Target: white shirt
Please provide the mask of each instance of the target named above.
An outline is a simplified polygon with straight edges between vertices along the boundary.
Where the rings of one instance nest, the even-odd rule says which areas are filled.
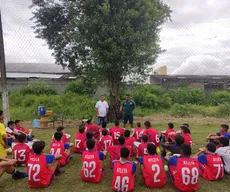
[[[221,147],[216,150],[216,153],[219,154],[224,162],[224,168],[227,173],[230,174],[230,146],[225,146],[227,147]]]
[[[8,127],[6,127],[6,132],[11,134],[13,131]]]
[[[103,101],[99,101],[95,104],[97,105],[95,106],[98,110],[98,116],[100,117],[104,117],[108,114],[106,112],[109,107],[107,102],[105,101],[101,102]]]

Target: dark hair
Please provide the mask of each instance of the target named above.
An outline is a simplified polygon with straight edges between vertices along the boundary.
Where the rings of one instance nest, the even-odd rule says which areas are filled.
[[[107,127],[107,123],[105,122],[102,123],[102,128],[106,128]]]
[[[10,125],[14,125],[16,123],[13,121],[9,121],[7,124],[8,128]]]
[[[26,135],[24,134],[20,134],[17,138],[17,139],[19,142],[20,143],[24,143],[26,140]]]
[[[149,154],[151,155],[155,155],[156,153],[156,146],[152,143],[148,143],[147,148]]]
[[[124,147],[120,149],[120,156],[123,158],[127,159],[129,157],[130,153],[129,149],[126,147]]]
[[[183,125],[188,127],[189,128],[190,127],[189,124],[185,123]]]
[[[94,148],[95,146],[95,141],[92,139],[88,139],[90,140],[87,140],[86,144],[88,149],[90,150]]]
[[[142,134],[142,141],[144,142],[148,142],[148,136],[144,134],[143,136]]]
[[[119,120],[115,120],[115,126],[119,126],[120,122],[119,124]]]
[[[174,127],[174,124],[172,123],[168,123],[168,127],[171,129],[175,128]]]
[[[222,124],[221,127],[225,129],[227,132],[229,128],[229,126],[227,124]]]
[[[125,130],[124,132],[124,136],[128,138],[129,136],[130,138],[130,131],[129,130]]]
[[[216,145],[215,144],[210,142],[210,143],[207,144],[206,147],[209,152],[214,153],[215,153],[216,149]]]
[[[126,94],[126,96],[130,97],[130,94]]]
[[[79,125],[79,131],[80,133],[84,133],[85,129],[85,126],[83,125]]]
[[[92,139],[93,137],[93,132],[90,131],[86,133],[86,138],[88,139]]]
[[[151,125],[150,121],[145,121],[144,125],[147,127],[151,127]]]
[[[102,132],[103,137],[104,136],[108,135],[108,133],[107,129],[104,129]]]
[[[0,116],[4,115],[3,114],[3,111],[1,109],[0,111]]]
[[[120,145],[124,145],[125,143],[125,137],[124,136],[120,136],[118,139],[118,141]]]
[[[22,121],[20,120],[15,120],[15,124],[20,123]]]
[[[222,144],[225,148],[225,146],[229,146],[229,139],[225,137],[220,137],[219,140],[220,144]]]
[[[42,151],[45,147],[45,141],[38,141],[34,142],[32,146],[34,153],[39,155],[39,153],[40,155]]]
[[[59,132],[64,130],[64,127],[61,126],[57,128],[56,131]]]
[[[139,121],[137,124],[137,127],[141,128],[139,127],[141,127],[141,123]]]
[[[180,127],[183,131],[185,133],[191,134],[191,132],[188,126],[184,125],[180,126]]]
[[[192,153],[191,148],[191,146],[187,144],[182,144],[181,147],[181,154],[182,152],[184,156],[191,156],[191,151]]]
[[[101,97],[105,95],[103,95],[103,94],[99,96]]]
[[[63,135],[63,134],[60,130],[58,133],[57,131],[54,135],[54,137],[56,141],[60,141]]]
[[[89,124],[90,124],[92,120],[90,119],[88,119],[86,123]]]
[[[182,146],[180,145],[184,144],[184,137],[180,134],[176,134],[175,138],[175,142],[176,144]]]

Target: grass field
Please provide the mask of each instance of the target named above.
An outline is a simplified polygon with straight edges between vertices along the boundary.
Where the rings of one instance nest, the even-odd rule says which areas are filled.
[[[48,188],[44,189],[30,189],[27,183],[27,179],[24,179],[17,181],[12,180],[10,175],[6,174],[0,178],[0,192],[27,192],[31,191],[58,192],[78,191],[85,192],[91,192],[98,191],[105,192],[112,191],[111,188],[112,172],[109,167],[109,157],[104,162],[105,176],[102,182],[98,184],[92,184],[86,183],[81,181],[80,177],[81,165],[81,159],[80,155],[73,154],[73,158],[69,164],[65,168],[65,173],[57,177]],[[183,123],[189,123],[191,128],[193,140],[195,144],[193,148],[193,153],[197,152],[198,148],[205,145],[204,137],[211,132],[215,132],[219,129],[219,125],[223,123],[229,123],[228,119],[202,118],[193,118],[179,119],[168,117],[162,117],[158,116],[156,117],[142,118],[137,120],[144,121],[150,119],[153,125],[158,131],[166,129],[168,122],[173,122],[176,128]],[[199,191],[206,192],[212,192],[217,191],[222,192],[229,191],[230,181],[230,176],[225,176],[224,179],[218,182],[212,182],[204,181],[201,177],[199,180]],[[169,177],[167,183],[165,187],[161,189],[148,189],[144,184],[142,178],[140,169],[138,169],[136,173],[135,180],[135,191],[142,192],[158,191],[167,192],[172,192],[177,191],[173,186]],[[51,137],[54,132],[53,128],[44,130],[38,129],[33,131],[37,138],[46,141],[46,151],[48,151],[51,141]],[[74,140],[74,136],[77,129],[75,124],[71,126],[66,128],[65,132],[72,134],[72,143]]]

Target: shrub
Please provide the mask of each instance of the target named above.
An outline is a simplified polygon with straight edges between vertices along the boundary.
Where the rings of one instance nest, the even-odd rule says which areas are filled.
[[[216,113],[216,117],[229,117],[230,115],[230,104],[228,103],[224,104],[222,104],[217,107]]]
[[[95,92],[95,87],[87,85],[86,86],[83,82],[79,81],[74,81],[70,82],[67,86],[65,90],[65,93],[72,92],[70,93],[74,93],[80,95],[93,95]]]
[[[226,91],[215,91],[217,92],[213,92],[210,97],[210,100],[212,105],[217,105],[226,103],[230,103],[230,92]]]

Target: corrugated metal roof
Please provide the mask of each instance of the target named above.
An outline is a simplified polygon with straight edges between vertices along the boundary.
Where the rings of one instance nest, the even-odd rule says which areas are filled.
[[[15,78],[19,79],[22,78],[37,78],[52,79],[58,79],[62,77],[64,75],[62,74],[49,74],[45,73],[47,74],[42,73],[44,74],[40,73],[8,73],[7,71],[7,78]]]
[[[51,63],[6,63],[6,69],[7,73],[35,73],[40,74],[38,73],[49,74],[61,74],[72,73],[67,68],[63,69],[63,67],[59,65]]]

